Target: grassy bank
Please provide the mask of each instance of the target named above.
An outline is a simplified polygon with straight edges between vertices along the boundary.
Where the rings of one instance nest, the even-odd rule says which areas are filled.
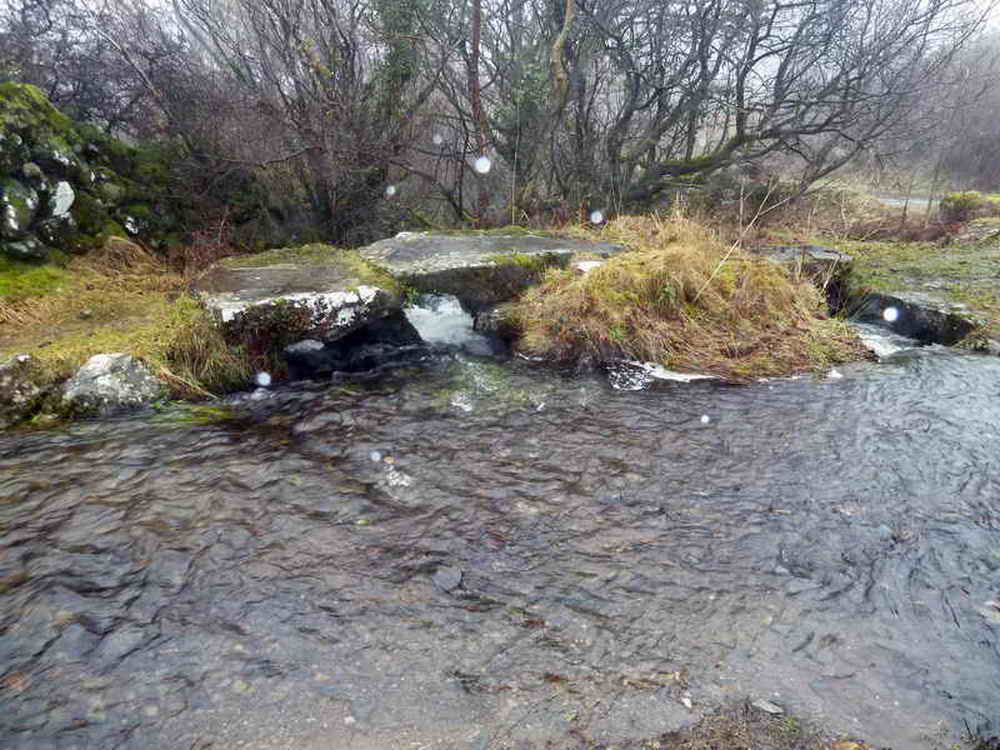
[[[982,219],[973,222],[955,237],[932,242],[835,240],[832,244],[853,257],[854,263],[850,284],[855,295],[868,291],[889,293],[908,291],[926,292],[945,301],[967,306],[970,315],[985,322],[985,334],[994,339],[1000,338],[1000,222],[994,219]]]
[[[833,364],[861,358],[866,353],[843,322],[826,318],[822,292],[805,279],[793,278],[781,267],[720,241],[709,229],[681,218],[670,219],[622,217],[599,232],[600,239],[626,245],[631,251],[613,258],[585,275],[572,270],[550,270],[539,287],[529,290],[513,308],[510,319],[522,334],[519,346],[526,353],[569,364],[588,357],[603,361],[619,358],[656,362],[672,369],[713,374],[736,381],[763,376],[778,376],[825,369]]]
[[[197,397],[245,386],[251,374],[248,365],[225,343],[210,317],[185,290],[186,279],[166,268],[160,260],[125,240],[111,240],[101,249],[61,267],[52,265],[21,268],[19,264],[8,264],[0,270],[0,360],[23,352],[31,355],[41,367],[47,380],[57,381],[68,377],[89,358],[97,353],[124,352],[140,358],[167,383],[176,397]]]

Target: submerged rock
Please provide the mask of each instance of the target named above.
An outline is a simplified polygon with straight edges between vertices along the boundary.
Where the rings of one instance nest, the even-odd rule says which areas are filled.
[[[95,355],[89,359],[63,387],[63,403],[70,411],[88,414],[107,414],[122,409],[139,407],[162,398],[166,393],[166,386],[150,373],[144,365],[130,355],[121,353]]]
[[[403,282],[422,292],[455,295],[470,309],[475,311],[512,299],[527,287],[539,281],[545,270],[552,267],[566,267],[576,255],[605,257],[623,250],[623,246],[578,239],[553,237],[528,234],[488,234],[455,235],[405,232],[360,249],[362,257],[379,264]]]
[[[432,581],[435,587],[444,592],[450,592],[460,587],[463,579],[463,571],[459,568],[452,566],[442,566],[433,574]]]
[[[0,363],[0,429],[5,429],[24,420],[32,415],[41,399],[46,395],[47,390],[39,384],[39,369],[34,359],[26,354],[21,354]]]

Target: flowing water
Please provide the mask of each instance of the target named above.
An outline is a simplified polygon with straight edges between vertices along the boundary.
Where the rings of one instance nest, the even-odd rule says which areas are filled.
[[[377,380],[297,385],[232,400],[228,416],[184,409],[73,425],[64,431],[0,436],[0,748],[530,748],[647,737],[686,724],[728,699],[766,698],[839,731],[898,748],[924,748],[966,728],[996,731],[1000,704],[1000,360],[932,347],[898,352],[882,363],[841,368],[840,377],[775,381],[748,386],[660,383],[639,391],[614,391],[599,377],[562,377],[516,361],[503,364],[456,353]]]

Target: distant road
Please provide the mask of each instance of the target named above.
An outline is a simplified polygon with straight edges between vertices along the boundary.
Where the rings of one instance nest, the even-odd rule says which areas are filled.
[[[913,196],[908,199],[904,196],[890,195],[877,195],[875,198],[887,206],[902,207],[908,202],[909,208],[916,209],[926,209],[930,200],[928,197]]]

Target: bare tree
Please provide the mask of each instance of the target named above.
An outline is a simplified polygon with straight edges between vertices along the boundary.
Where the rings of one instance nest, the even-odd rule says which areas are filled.
[[[631,207],[646,206],[672,185],[739,162],[758,160],[778,152],[797,154],[804,166],[799,179],[803,187],[845,164],[864,147],[893,132],[981,24],[985,10],[972,0],[696,0],[692,2],[635,0],[498,0],[484,9],[482,95],[488,109],[498,151],[527,201],[529,192],[574,203],[596,201]],[[466,103],[455,102],[458,117],[472,111]]]

